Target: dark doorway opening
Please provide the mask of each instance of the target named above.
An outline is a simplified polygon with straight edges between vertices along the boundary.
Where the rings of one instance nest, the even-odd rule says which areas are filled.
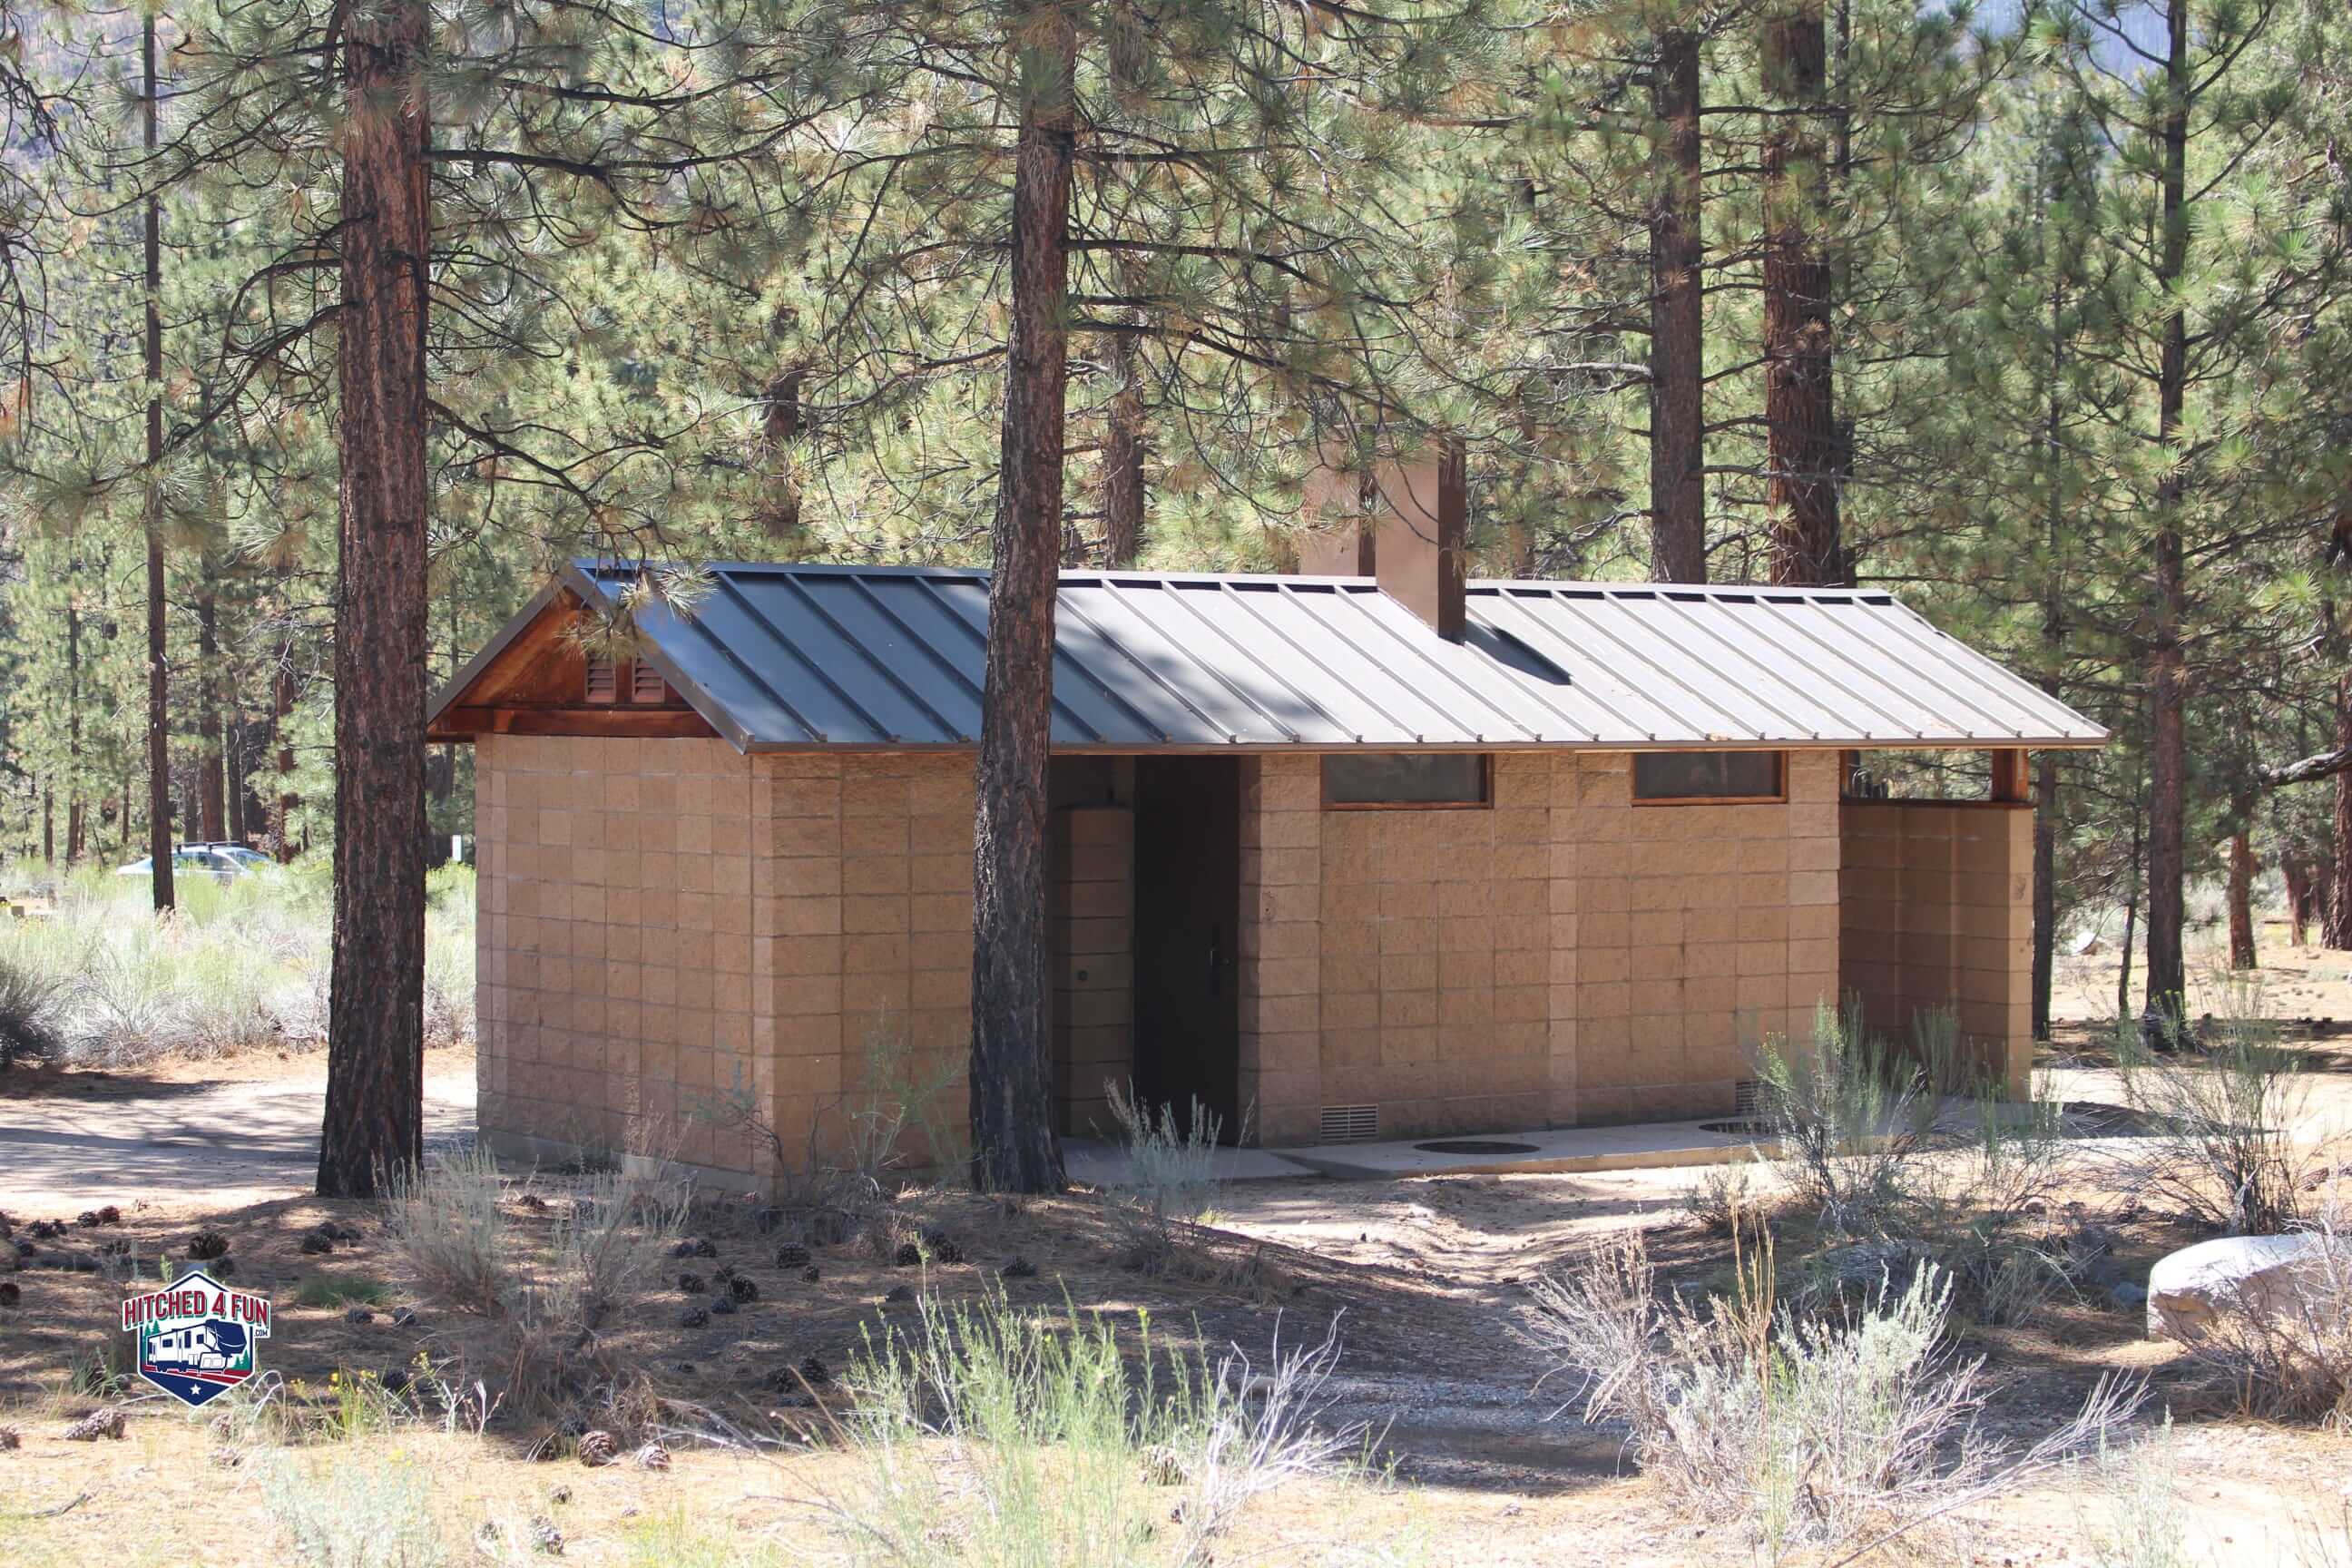
[[[1194,1101],[1218,1121],[1222,1142],[1236,1142],[1242,1132],[1239,1111],[1238,984],[1240,762],[1230,757],[1139,757],[1135,782],[1135,1089],[1145,1107],[1172,1106],[1181,1128],[1189,1128]]]

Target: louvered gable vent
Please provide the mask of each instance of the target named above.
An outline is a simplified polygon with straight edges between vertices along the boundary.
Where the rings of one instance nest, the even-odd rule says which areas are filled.
[[[585,690],[585,701],[593,704],[611,704],[618,701],[618,679],[615,662],[608,657],[592,655],[587,658]]]
[[[669,689],[660,673],[646,660],[638,659],[632,662],[631,702],[638,704],[662,704],[669,700]]]

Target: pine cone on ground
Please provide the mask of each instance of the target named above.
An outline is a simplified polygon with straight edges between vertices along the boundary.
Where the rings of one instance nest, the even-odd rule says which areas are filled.
[[[13,1308],[18,1305],[21,1300],[21,1289],[14,1281],[0,1281],[0,1307]]]
[[[307,1256],[331,1254],[334,1249],[334,1240],[322,1229],[315,1229],[303,1235],[299,1244],[299,1252]]]
[[[958,1245],[951,1237],[943,1231],[927,1230],[922,1235],[922,1245],[932,1262],[944,1265],[954,1265],[963,1262],[963,1257]]]
[[[728,1294],[734,1302],[747,1304],[758,1300],[759,1292],[755,1282],[747,1277],[733,1276],[727,1282]]]
[[[781,1268],[798,1268],[810,1262],[811,1254],[805,1246],[796,1243],[788,1243],[779,1247],[775,1255],[775,1266]]]
[[[707,1293],[708,1284],[702,1277],[690,1271],[678,1275],[676,1288],[683,1294],[698,1296]]]
[[[611,1433],[598,1428],[583,1433],[577,1441],[577,1456],[582,1465],[593,1468],[612,1464],[618,1456],[617,1443]]]
[[[819,1388],[830,1385],[832,1379],[829,1370],[814,1352],[805,1357],[799,1369],[801,1377],[812,1387]]]
[[[21,1435],[16,1428],[9,1426],[0,1426],[0,1451],[16,1450],[21,1445]]]
[[[673,1245],[669,1251],[669,1256],[675,1258],[686,1258],[695,1256],[696,1243],[690,1239],[681,1239]]]
[[[736,1272],[733,1264],[722,1263],[714,1270],[712,1278],[718,1283],[723,1286],[730,1282],[735,1278]]]
[[[1001,1271],[1002,1277],[1007,1279],[1024,1279],[1035,1277],[1038,1271],[1036,1266],[1024,1258],[1017,1256],[1003,1265]]]
[[[812,1263],[803,1270],[801,1277],[804,1283],[817,1283],[821,1279],[821,1269]]]
[[[564,1545],[564,1538],[560,1529],[547,1516],[535,1514],[530,1518],[529,1529],[534,1550],[543,1554],[562,1556]]]
[[[118,1408],[101,1407],[68,1426],[62,1435],[64,1440],[75,1442],[94,1442],[102,1437],[120,1441],[127,1436],[125,1413]]]
[[[882,1299],[884,1304],[903,1304],[912,1302],[916,1298],[916,1292],[910,1288],[903,1283],[891,1289]]]
[[[679,1321],[679,1327],[686,1329],[698,1329],[707,1326],[709,1321],[709,1310],[698,1303],[686,1309]]]
[[[184,1248],[184,1256],[190,1260],[202,1262],[219,1258],[226,1255],[229,1249],[229,1243],[226,1237],[217,1231],[205,1230],[197,1233],[189,1239]]]
[[[635,1451],[635,1461],[641,1469],[665,1472],[672,1468],[672,1458],[668,1450],[658,1442],[649,1440]]]
[[[899,1243],[893,1253],[893,1261],[896,1266],[903,1268],[919,1266],[922,1261],[921,1247],[915,1242],[910,1240]]]
[[[715,1258],[718,1255],[715,1244],[708,1238],[697,1238],[694,1242],[691,1255],[699,1258]]]
[[[711,1297],[709,1306],[709,1310],[715,1315],[734,1315],[738,1310],[737,1304],[731,1297],[724,1295]]]

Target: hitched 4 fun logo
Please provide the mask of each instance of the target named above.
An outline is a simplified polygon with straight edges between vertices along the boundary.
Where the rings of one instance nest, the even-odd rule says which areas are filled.
[[[201,1406],[254,1375],[257,1341],[270,1336],[270,1304],[266,1297],[233,1289],[194,1268],[165,1288],[126,1299],[121,1305],[121,1330],[138,1336],[138,1375],[191,1406]]]

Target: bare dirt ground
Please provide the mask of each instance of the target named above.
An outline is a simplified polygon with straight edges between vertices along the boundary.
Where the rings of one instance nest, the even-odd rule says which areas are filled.
[[[1514,1331],[1528,1311],[1528,1284],[1599,1237],[1639,1227],[1670,1281],[1722,1287],[1727,1245],[1688,1220],[1679,1202],[1700,1173],[1672,1171],[1341,1183],[1314,1178],[1235,1184],[1223,1190],[1191,1275],[1152,1279],[1127,1269],[1098,1201],[1085,1193],[1014,1204],[943,1190],[902,1198],[903,1222],[950,1234],[966,1260],[919,1275],[864,1245],[816,1249],[817,1281],[776,1263],[749,1199],[713,1199],[693,1223],[760,1290],[742,1313],[684,1330],[676,1292],[654,1292],[625,1313],[624,1337],[663,1393],[751,1423],[812,1424],[767,1388],[767,1377],[812,1355],[838,1369],[872,1328],[914,1310],[883,1300],[895,1286],[924,1282],[953,1300],[1003,1288],[1016,1303],[1096,1316],[1215,1353],[1235,1345],[1253,1356],[1340,1325],[1336,1415],[1374,1425],[1391,1480],[1313,1480],[1258,1503],[1218,1555],[1226,1563],[1699,1564],[1749,1560],[1745,1543],[1677,1518],[1623,1460],[1622,1433],[1583,1425]],[[397,1369],[445,1342],[368,1209],[305,1196],[323,1062],[262,1058],[112,1075],[19,1073],[0,1078],[0,1207],[21,1222],[119,1205],[122,1225],[69,1231],[59,1246],[92,1255],[96,1271],[26,1270],[22,1305],[0,1313],[0,1421],[23,1429],[23,1447],[0,1453],[0,1536],[13,1563],[87,1564],[95,1543],[121,1567],[184,1558],[189,1544],[163,1521],[199,1518],[208,1562],[272,1563],[288,1560],[252,1474],[208,1463],[204,1417],[152,1398],[138,1405],[123,1444],[69,1446],[58,1434],[89,1401],[61,1388],[64,1369],[109,1341],[123,1263],[97,1256],[110,1242],[153,1268],[201,1225],[228,1236],[241,1284],[272,1293],[279,1321],[263,1357],[303,1398],[323,1402],[335,1372]],[[2352,1564],[2352,1450],[2340,1436],[2236,1419],[2169,1348],[2147,1342],[2137,1310],[2102,1299],[2062,1301],[2026,1329],[1965,1328],[1962,1347],[1993,1370],[1987,1428],[2026,1440],[2061,1421],[2103,1372],[2145,1373],[2155,1390],[2144,1426],[2171,1412],[2197,1563]],[[493,1429],[481,1439],[406,1428],[345,1447],[409,1455],[432,1470],[438,1511],[456,1522],[543,1510],[564,1530],[568,1562],[667,1563],[664,1531],[681,1520],[824,1555],[838,1540],[822,1510],[843,1464],[819,1443],[758,1458],[683,1446],[670,1473],[533,1465],[525,1456],[540,1433]],[[2275,927],[2264,950],[2267,1012],[2307,1021],[2308,1125],[2315,1133],[2352,1131],[2352,955],[2286,949]],[[2114,1512],[2075,1476],[1969,1510],[1967,1545],[1915,1560],[2011,1564],[2087,1563],[2086,1531]],[[2043,1066],[2068,1101],[2115,1104],[2119,1094],[2105,1058],[2115,959],[2092,954],[2061,969],[2060,1005],[2079,1012]],[[2084,1150],[2077,1195],[2113,1217],[2124,1261],[2135,1273],[2198,1234],[2118,1204],[2095,1149]],[[438,1052],[427,1064],[433,1136],[460,1136],[470,1118],[471,1063]],[[301,1254],[299,1237],[326,1219],[359,1232],[327,1258]],[[1037,1266],[1035,1278],[1003,1281],[1001,1266],[1017,1257]],[[368,1322],[350,1321],[343,1293],[373,1303]],[[395,1329],[395,1306],[415,1306],[421,1321]],[[2191,1011],[2230,1005],[2217,985]]]

